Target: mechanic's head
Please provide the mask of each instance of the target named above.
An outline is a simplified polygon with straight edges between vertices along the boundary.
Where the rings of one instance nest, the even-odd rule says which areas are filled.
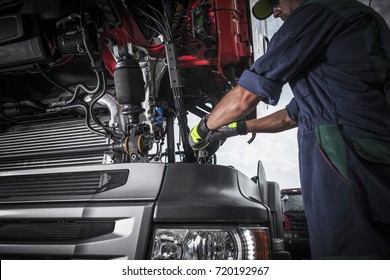
[[[253,15],[259,20],[263,20],[267,18],[272,14],[273,14],[275,18],[280,18],[284,21],[296,8],[302,4],[304,0],[260,0],[253,6],[252,11]]]

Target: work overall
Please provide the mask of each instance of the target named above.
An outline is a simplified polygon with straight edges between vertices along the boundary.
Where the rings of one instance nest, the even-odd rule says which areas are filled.
[[[264,102],[275,105],[279,100],[282,84],[289,82],[295,96],[286,108],[290,117],[298,123],[298,137],[301,185],[309,230],[312,258],[381,259],[390,259],[390,114],[389,110],[390,80],[390,32],[385,22],[373,11],[358,1],[338,0],[306,1],[292,13],[271,40],[267,53],[253,64],[252,68],[244,72],[239,82],[242,87],[264,98]]]

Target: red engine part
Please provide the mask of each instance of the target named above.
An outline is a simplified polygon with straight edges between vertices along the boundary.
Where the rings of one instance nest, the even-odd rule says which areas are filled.
[[[236,65],[240,63],[242,57],[252,57],[251,48],[249,42],[248,17],[245,0],[212,0],[206,1],[198,0],[189,5],[186,12],[187,23],[187,29],[194,28],[193,15],[192,13],[194,9],[207,2],[207,16],[210,23],[208,32],[210,36],[215,37],[213,42],[210,46],[195,36],[183,39],[179,35],[176,39],[178,48],[185,47],[192,50],[191,53],[179,56],[179,64],[181,68],[186,68],[212,64],[217,67],[220,74],[224,76],[224,67],[228,65]],[[119,45],[126,45],[129,41],[136,46],[141,46],[147,49],[152,56],[157,57],[158,55],[165,56],[165,52],[161,52],[162,45],[151,43],[146,39],[135,20],[131,17],[123,18],[123,25],[118,28],[113,28],[106,24],[104,26],[104,31],[102,34],[102,41],[109,39]],[[104,46],[102,55],[106,67],[112,75],[116,64],[115,60],[108,48]],[[205,54],[211,51],[217,51],[217,55],[210,56]]]
[[[218,29],[217,31],[218,37],[218,69],[222,74],[224,66],[239,63],[242,57],[252,56],[249,42],[248,17],[245,1],[235,0],[217,0],[215,3],[216,20]]]
[[[117,28],[113,28],[109,27],[107,23],[104,26],[104,31],[101,36],[103,44],[102,56],[105,66],[112,76],[113,74],[116,62],[111,52],[105,43],[109,40],[112,40],[115,44],[120,45],[125,45],[130,42],[136,46],[141,46],[147,49],[152,56],[156,56],[164,46],[160,45],[152,44],[146,40],[142,33],[137,24],[132,17],[128,17],[125,19],[123,19],[123,23],[121,27]]]

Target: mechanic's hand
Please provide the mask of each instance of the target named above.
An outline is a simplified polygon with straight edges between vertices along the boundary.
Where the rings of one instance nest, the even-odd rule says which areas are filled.
[[[249,132],[247,130],[246,121],[244,120],[239,120],[239,121],[231,123],[227,125],[223,126],[217,130],[212,132],[208,137],[208,141],[210,142],[215,141],[224,140],[230,137],[232,137],[238,135],[245,135]]]
[[[193,150],[200,150],[205,149],[208,145],[209,143],[208,136],[211,132],[211,130],[207,128],[206,122],[207,122],[208,115],[205,115],[198,124],[193,127],[189,135],[189,143]]]

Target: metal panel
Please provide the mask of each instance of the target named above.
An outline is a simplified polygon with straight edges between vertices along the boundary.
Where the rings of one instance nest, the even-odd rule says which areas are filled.
[[[238,176],[237,170],[230,167],[215,165],[205,165],[184,163],[168,164],[164,183],[158,200],[156,206],[154,217],[154,222],[171,222],[175,223],[182,222],[198,222],[202,223],[209,222],[250,223],[269,223],[268,211],[262,203],[257,185],[247,177],[243,175]]]
[[[4,172],[0,172],[0,192],[2,187],[7,188],[7,192],[17,192],[18,187],[23,186],[24,192],[20,192],[17,196],[6,198],[0,196],[0,204],[8,203],[23,202],[58,201],[93,201],[103,200],[107,201],[128,200],[134,201],[145,200],[155,200],[160,189],[164,175],[165,165],[161,163],[125,163],[121,164],[78,166],[55,168],[17,170]],[[102,181],[104,174],[113,174],[117,171],[128,171],[129,174],[123,185],[113,188],[102,190]],[[61,183],[66,183],[71,190],[61,190]],[[47,183],[40,185],[39,178],[45,178]],[[97,174],[100,179],[87,177],[92,174]],[[30,180],[31,184],[22,181],[25,176]],[[36,187],[41,188],[41,193],[38,193]],[[89,192],[83,193],[87,188]],[[38,182],[33,182],[35,178]]]
[[[60,234],[57,241],[37,241],[33,242],[23,241],[12,242],[6,241],[0,235],[0,256],[2,259],[9,258],[18,258],[27,259],[31,258],[54,259],[78,259],[82,258],[89,259],[146,259],[148,239],[149,234],[153,203],[138,203],[133,205],[126,203],[118,203],[114,204],[76,204],[68,205],[58,204],[40,205],[24,207],[3,207],[0,212],[0,222],[13,221],[20,221],[21,225],[25,224],[26,231],[30,230],[29,221],[58,221],[59,225],[69,220],[73,221],[86,222],[95,220],[115,222],[115,226],[112,232],[104,235],[75,242],[70,241],[65,239],[67,232],[63,232],[63,241]]]

